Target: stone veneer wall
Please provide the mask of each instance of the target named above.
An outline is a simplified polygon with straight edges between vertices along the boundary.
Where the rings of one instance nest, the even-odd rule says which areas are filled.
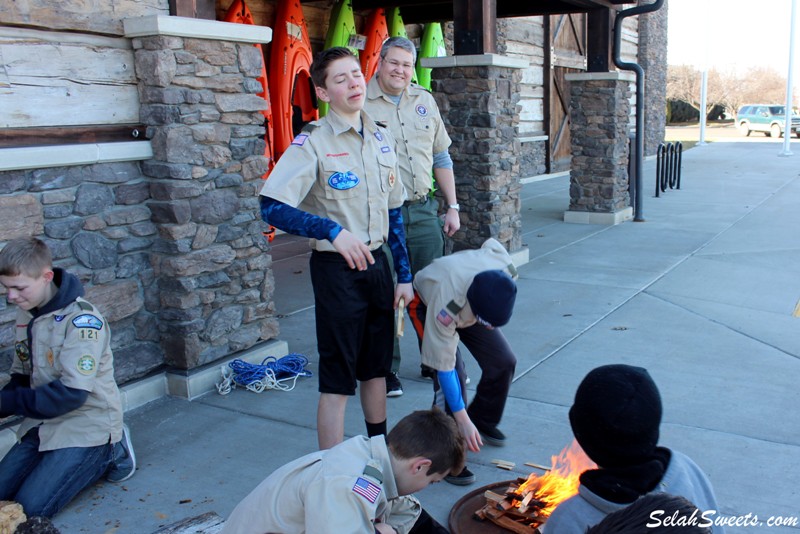
[[[158,236],[150,256],[158,286],[157,313],[161,343],[167,365],[188,370],[255,345],[259,341],[275,337],[279,331],[272,300],[274,286],[268,244],[262,232],[266,229],[259,215],[258,194],[268,165],[264,153],[263,100],[256,93],[262,89],[257,80],[263,59],[253,45],[192,38],[153,36],[132,39],[142,105],[141,116],[153,144],[154,158],[142,164],[143,172],[150,180],[152,222],[158,226]]]
[[[631,93],[629,81],[624,77],[620,79],[614,73],[594,75],[589,73],[568,75],[571,90],[570,109],[572,143],[572,163],[570,175],[570,211],[587,212],[614,213],[630,206],[627,169],[629,153],[628,128]]]
[[[447,247],[454,250],[477,248],[489,237],[493,237],[505,245],[510,252],[522,248],[521,235],[519,158],[520,144],[517,135],[520,69],[495,66],[435,67],[432,72],[432,91],[436,99],[452,142],[450,152],[454,165],[458,201],[461,206],[461,227]]]
[[[668,1],[665,1],[661,8],[657,11],[639,16],[639,61],[645,72],[644,102],[645,114],[645,128],[644,151],[646,156],[651,156],[656,154],[659,144],[664,141],[666,124],[666,103],[668,24]]]
[[[264,156],[262,100],[257,94],[261,60],[256,49],[250,44],[162,36],[133,39],[141,104],[141,120],[147,124],[155,158],[145,161],[0,172],[0,242],[29,234],[43,238],[52,249],[56,265],[76,273],[85,285],[88,299],[104,313],[111,327],[117,381],[123,383],[166,365],[187,370],[248,348],[279,333],[272,302],[274,282],[257,199],[267,162]],[[13,324],[16,308],[0,298],[0,370],[7,371],[13,352]]]

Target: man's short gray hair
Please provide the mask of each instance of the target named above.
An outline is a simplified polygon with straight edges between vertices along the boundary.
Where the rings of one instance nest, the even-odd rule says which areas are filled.
[[[380,54],[380,59],[385,59],[386,56],[390,48],[399,48],[412,54],[412,62],[416,63],[417,52],[415,46],[408,38],[397,36],[388,39],[383,43]]]

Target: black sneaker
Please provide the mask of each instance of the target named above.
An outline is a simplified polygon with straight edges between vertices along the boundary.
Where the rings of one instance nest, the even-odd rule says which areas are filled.
[[[459,486],[464,486],[469,485],[475,483],[476,479],[475,474],[465,467],[460,474],[456,475],[448,475],[443,479],[448,483]]]
[[[422,378],[431,379],[435,376],[436,370],[426,365],[422,364],[420,367],[420,374]]]
[[[396,373],[391,373],[386,376],[386,397],[397,397],[402,395],[403,393],[402,385]]]
[[[123,424],[122,440],[114,445],[112,463],[106,475],[106,479],[111,482],[122,482],[132,477],[136,470],[136,460],[130,436],[130,431],[127,425]]]
[[[483,441],[490,445],[497,447],[503,447],[506,443],[506,436],[496,427],[481,427],[477,425],[476,426],[483,438]]]

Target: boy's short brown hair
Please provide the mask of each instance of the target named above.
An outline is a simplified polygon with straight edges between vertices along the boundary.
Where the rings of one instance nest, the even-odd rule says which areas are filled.
[[[310,67],[310,75],[315,86],[324,89],[327,75],[328,66],[334,61],[346,57],[352,57],[358,64],[358,59],[348,48],[342,47],[333,47],[324,50],[317,54]]]
[[[394,455],[401,459],[409,459],[417,457],[423,457],[431,460],[431,466],[426,474],[443,473],[448,474],[461,472],[465,466],[466,458],[465,441],[458,428],[453,418],[447,415],[442,410],[435,408],[431,410],[421,410],[413,412],[402,419],[396,424],[386,437],[387,446]]]
[[[9,241],[0,251],[0,276],[16,276],[22,274],[33,278],[37,278],[42,275],[44,271],[52,269],[52,255],[45,242],[33,237],[19,238]]]

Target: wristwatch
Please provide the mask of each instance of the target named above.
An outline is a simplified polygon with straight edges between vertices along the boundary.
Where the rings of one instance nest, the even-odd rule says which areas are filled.
[[[448,209],[453,209],[457,211],[461,210],[460,209],[460,205],[457,203],[455,204],[450,204],[448,205]]]

